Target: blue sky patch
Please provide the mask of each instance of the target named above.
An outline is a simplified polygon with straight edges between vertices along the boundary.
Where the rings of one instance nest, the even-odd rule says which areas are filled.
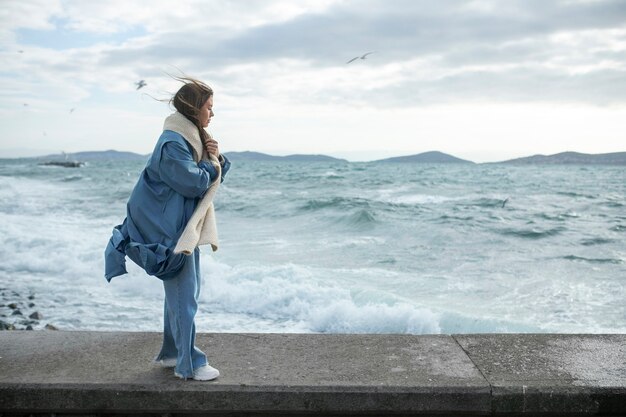
[[[20,44],[26,46],[30,45],[45,48],[60,50],[88,47],[98,43],[103,43],[120,44],[132,38],[142,36],[148,34],[144,27],[138,26],[129,27],[114,33],[101,33],[78,31],[71,29],[67,27],[68,19],[63,19],[54,18],[50,20],[56,28],[47,30],[20,29],[16,30],[17,39]]]

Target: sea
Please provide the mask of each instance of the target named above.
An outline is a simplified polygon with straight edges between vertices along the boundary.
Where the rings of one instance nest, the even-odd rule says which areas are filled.
[[[412,164],[369,162],[270,162],[234,161],[215,199],[220,244],[218,252],[202,246],[201,265],[203,281],[196,322],[198,332],[361,333],[449,334],[454,333],[625,333],[626,325],[626,168],[622,166],[517,166],[502,164]],[[62,330],[162,331],[163,283],[128,261],[129,274],[105,281],[103,253],[113,227],[124,221],[126,201],[146,161],[93,161],[77,169],[38,165],[35,159],[0,159],[0,282],[5,304],[13,297],[31,295],[44,319],[34,329],[46,322]]]

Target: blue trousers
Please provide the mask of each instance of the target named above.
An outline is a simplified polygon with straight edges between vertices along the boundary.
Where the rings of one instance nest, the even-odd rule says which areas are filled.
[[[195,346],[195,325],[194,320],[201,288],[199,249],[197,247],[192,255],[186,256],[185,262],[181,270],[174,278],[163,280],[165,294],[163,344],[160,352],[155,360],[176,358],[177,363],[174,371],[186,378],[192,378],[193,370],[208,364],[206,355]]]

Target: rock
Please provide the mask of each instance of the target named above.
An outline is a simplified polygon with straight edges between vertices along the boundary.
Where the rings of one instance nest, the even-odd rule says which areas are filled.
[[[17,307],[17,303],[10,303],[9,305],[8,303],[8,307],[12,309],[16,309]]]
[[[35,312],[31,314],[30,313],[29,318],[37,320],[41,320],[43,319],[43,315],[39,312]]]
[[[58,328],[57,328],[53,325],[48,323],[47,325],[46,323],[45,329],[48,330],[58,330]]]
[[[26,330],[33,330],[33,327],[30,325],[29,324],[26,328]]]
[[[32,302],[28,304],[28,307],[31,308],[35,306],[35,303],[32,303]]]
[[[17,309],[13,311],[12,315],[23,315],[21,311],[18,309]]]
[[[15,330],[15,326],[14,325],[0,320],[0,330]]]
[[[31,300],[35,299],[35,296],[32,294],[28,296],[28,299]]]

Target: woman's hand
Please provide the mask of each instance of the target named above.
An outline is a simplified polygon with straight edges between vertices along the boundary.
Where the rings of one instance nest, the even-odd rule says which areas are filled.
[[[213,155],[217,158],[219,157],[219,153],[218,142],[213,139],[208,139],[206,140],[205,145],[206,150],[208,154],[212,154]]]

